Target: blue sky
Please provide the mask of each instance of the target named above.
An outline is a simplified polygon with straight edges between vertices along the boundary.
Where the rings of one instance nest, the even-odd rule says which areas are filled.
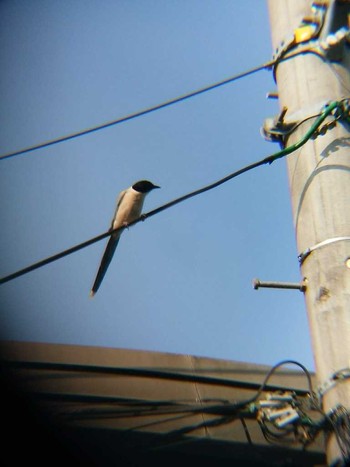
[[[299,291],[252,289],[252,279],[300,282],[285,160],[280,160],[269,166],[260,167],[214,190],[182,203],[124,232],[113,261],[94,300],[88,297],[105,245],[105,240],[0,286],[2,339],[88,345],[168,352],[269,364],[290,358],[314,368],[303,296]],[[226,78],[271,60],[272,55],[267,6],[262,0],[223,0],[73,1],[13,0],[0,2],[1,123],[0,127],[1,155],[124,116]],[[264,120],[278,113],[278,102],[266,99],[266,93],[276,89],[271,73],[267,70],[143,117],[60,144],[1,161],[1,277],[105,232],[109,228],[118,192],[140,179],[149,179],[163,188],[148,195],[143,211],[150,210],[277,151],[278,145],[266,142],[259,133]]]

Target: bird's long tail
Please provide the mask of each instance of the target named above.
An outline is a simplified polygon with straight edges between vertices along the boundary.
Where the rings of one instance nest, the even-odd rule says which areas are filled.
[[[120,239],[120,234],[112,234],[108,242],[101,261],[94,283],[90,292],[90,297],[94,296],[98,290],[100,286],[108,268]]]

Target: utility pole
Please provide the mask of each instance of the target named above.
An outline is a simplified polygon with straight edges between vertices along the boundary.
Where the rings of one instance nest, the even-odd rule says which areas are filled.
[[[307,142],[302,148],[288,156],[287,161],[293,216],[298,252],[302,253],[301,276],[307,283],[305,297],[320,398],[323,410],[328,416],[329,425],[341,423],[350,411],[350,207],[350,140],[349,125],[340,120],[334,127],[329,126],[325,134]],[[304,135],[314,119],[303,120],[320,112],[326,103],[350,97],[350,45],[343,43],[335,47],[329,46],[326,61],[321,54],[306,52],[320,41],[324,40],[343,26],[349,27],[350,0],[314,2],[310,0],[268,0],[273,48],[277,49],[294,37],[289,54],[305,48],[303,53],[279,63],[275,70],[280,107],[288,109],[283,115],[286,123],[293,121],[301,124],[285,138],[284,144],[293,144]],[[326,440],[326,447],[328,466],[347,465],[345,459],[349,455],[340,439],[332,430]],[[306,28],[300,29],[301,24]]]

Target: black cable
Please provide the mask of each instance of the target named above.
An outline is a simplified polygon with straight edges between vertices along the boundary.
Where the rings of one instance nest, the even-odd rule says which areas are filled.
[[[338,444],[344,461],[346,464],[344,465],[350,465],[350,413],[344,406],[340,405],[333,410],[331,414],[327,414],[327,421],[330,423]]]
[[[0,279],[0,284],[5,283],[21,276],[53,262],[82,249],[99,241],[111,235],[112,232],[109,229],[108,231],[82,243],[72,247],[66,250],[45,259],[31,265],[14,273]],[[114,230],[116,231],[122,230],[122,228]]]
[[[73,419],[116,418],[139,417],[153,415],[172,415],[165,421],[183,419],[196,414],[217,416],[210,420],[204,420],[197,424],[185,426],[169,432],[163,436],[163,441],[160,445],[156,445],[154,449],[161,449],[182,442],[183,436],[197,429],[218,426],[240,419],[246,434],[248,443],[252,443],[248,428],[245,422],[245,418],[255,418],[256,414],[250,405],[260,397],[263,391],[276,391],[281,392],[292,391],[296,394],[313,396],[313,390],[311,376],[305,366],[295,360],[285,360],[276,364],[269,370],[261,384],[215,378],[203,376],[142,368],[125,368],[45,362],[3,361],[3,365],[9,367],[13,370],[20,369],[55,371],[119,375],[167,379],[194,383],[209,384],[249,390],[257,389],[256,394],[251,398],[244,401],[231,403],[226,400],[203,406],[203,402],[211,402],[211,400],[201,400],[201,404],[185,403],[173,400],[161,401],[139,400],[100,396],[42,393],[30,393],[38,398],[50,401],[84,403],[102,405],[106,408],[83,408],[67,414],[67,418]],[[302,369],[308,379],[308,390],[303,390],[269,385],[268,381],[279,367],[289,364],[296,365]],[[294,443],[299,441],[294,438],[297,434],[295,427],[282,428],[276,432],[271,430],[264,421],[257,419],[266,441],[276,443]],[[346,432],[349,426],[349,416],[346,410],[338,411],[332,418],[334,428],[342,442],[342,451],[346,450],[349,442]],[[317,425],[318,430],[310,436],[305,445],[313,441],[322,426]],[[158,420],[144,425],[149,426],[164,422],[164,420]]]
[[[276,59],[271,60],[265,63],[223,80],[175,98],[169,100],[162,103],[105,123],[74,133],[51,140],[16,151],[5,154],[0,156],[0,160],[3,160],[25,154],[36,150],[41,149],[63,142],[85,135],[119,124],[123,123],[142,116],[175,104],[230,83],[265,69],[269,69],[281,62],[286,61],[299,55],[312,52],[312,48],[304,50],[298,50],[292,53],[290,53]]]
[[[267,424],[262,420],[257,420],[265,440],[269,443],[274,444],[278,443],[279,444],[296,444],[298,441],[294,438],[289,436],[294,434],[294,427],[279,433],[275,432],[268,428]]]
[[[314,393],[311,376],[310,372],[309,372],[305,366],[298,362],[293,360],[285,360],[280,362],[273,366],[267,374],[259,390],[254,399],[255,401],[259,398],[261,394],[264,390],[269,380],[276,371],[276,370],[282,366],[287,365],[295,365],[301,368],[305,375],[307,379],[308,383],[309,393],[312,398],[314,398]]]
[[[253,444],[252,440],[248,427],[244,418],[245,417],[240,416],[239,418],[243,427],[247,440],[248,444],[252,445]]]
[[[186,100],[196,96],[233,82],[237,80],[255,73],[264,69],[270,68],[274,65],[275,61],[273,60],[223,80],[175,98],[169,100],[159,104],[111,121],[68,135],[64,136],[42,143],[13,152],[5,154],[0,156],[0,160],[6,159],[21,155],[33,151],[44,148],[85,135],[119,124],[123,123],[142,116]]]
[[[4,367],[9,367],[11,370],[22,369],[52,371],[77,372],[82,372],[95,374],[127,376],[160,379],[164,379],[210,385],[237,388],[248,390],[260,391],[261,387],[260,383],[218,378],[199,375],[187,374],[183,372],[179,372],[159,370],[154,370],[150,368],[135,368],[115,367],[75,364],[69,364],[53,362],[10,361],[2,360],[1,362]],[[309,393],[308,390],[284,387],[276,385],[268,385],[266,379],[263,384],[267,391],[292,391],[301,396]],[[223,406],[223,404],[217,404],[218,412]],[[201,410],[205,411],[208,409],[204,407]],[[102,397],[101,402],[106,401]],[[230,407],[226,403],[225,408]],[[85,398],[80,399],[83,402]]]
[[[242,174],[258,167],[262,165],[269,164],[280,158],[284,157],[303,146],[314,134],[324,120],[335,110],[339,110],[343,101],[332,101],[323,111],[303,137],[297,142],[261,160],[246,166],[226,176],[211,184],[189,193],[163,205],[149,212],[142,215],[127,225],[114,230],[110,230],[98,236],[55,255],[41,261],[0,279],[0,285],[18,277],[41,267],[84,248],[128,227],[132,226],[167,209],[188,199],[213,189]]]
[[[260,161],[247,166],[207,186],[180,197],[140,216],[140,217],[129,223],[127,227],[132,226],[167,209],[188,199],[210,190],[240,175],[261,165],[271,163],[270,156]],[[124,230],[126,227],[122,227],[113,230],[109,230],[91,239],[70,248],[52,256],[31,265],[14,273],[0,279],[0,284],[3,284],[46,265],[78,251],[91,245],[111,235],[112,233]]]
[[[261,395],[264,390],[267,390],[267,384],[269,380],[279,367],[289,364],[295,365],[300,367],[306,375],[308,383],[308,393],[313,401],[314,404],[318,406],[318,403],[314,392],[310,373],[305,366],[298,362],[293,360],[285,360],[278,363],[271,368],[267,374],[263,382],[260,386],[256,394],[251,398],[236,404],[237,408],[246,406],[254,403]]]

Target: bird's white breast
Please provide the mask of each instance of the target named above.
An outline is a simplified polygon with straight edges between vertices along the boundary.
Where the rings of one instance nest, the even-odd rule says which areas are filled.
[[[130,187],[125,193],[118,207],[117,211],[116,216],[113,223],[113,228],[117,228],[125,224],[131,222],[140,216],[142,210],[145,194],[138,192]]]

